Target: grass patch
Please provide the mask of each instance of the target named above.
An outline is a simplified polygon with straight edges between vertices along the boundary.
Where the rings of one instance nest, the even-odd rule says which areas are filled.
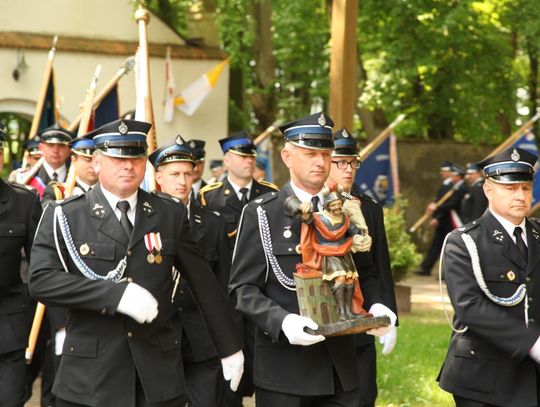
[[[454,406],[453,397],[439,388],[436,379],[445,356],[450,338],[450,329],[445,320],[442,311],[426,310],[400,315],[400,326],[398,330],[398,340],[393,352],[387,356],[382,355],[377,343],[378,357],[377,361],[379,394],[376,406],[397,407],[436,406]]]

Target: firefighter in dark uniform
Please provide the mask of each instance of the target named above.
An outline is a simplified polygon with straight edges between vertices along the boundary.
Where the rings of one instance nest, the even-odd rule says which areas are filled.
[[[463,182],[464,169],[458,165],[445,160],[441,165],[440,170],[440,175],[443,182],[436,194],[434,201],[427,206],[425,212],[431,215],[431,219],[429,224],[434,230],[432,240],[429,249],[420,266],[420,270],[414,271],[418,275],[427,276],[431,275],[432,269],[436,262],[439,258],[443,242],[447,234],[452,231],[455,227],[460,226],[456,217],[458,217],[462,199],[465,193]],[[434,204],[449,191],[455,189],[450,198],[438,207]]]
[[[156,180],[162,192],[167,193],[179,199],[186,205],[189,219],[190,229],[194,239],[205,256],[222,287],[224,293],[227,293],[230,267],[230,251],[223,218],[217,213],[201,207],[190,199],[195,161],[194,155],[182,138],[178,136],[175,143],[164,146],[153,152],[148,158],[156,170]],[[185,279],[180,279],[179,286],[175,292],[174,303],[178,312],[173,320],[181,336],[181,346],[189,407],[221,407],[224,387],[221,377],[221,366],[218,355],[203,318],[195,302]]]
[[[199,199],[202,206],[210,209],[219,212],[226,222],[226,230],[230,245],[231,253],[236,239],[237,228],[243,208],[248,202],[268,192],[277,190],[276,186],[266,181],[260,182],[253,179],[256,153],[256,147],[246,131],[241,131],[219,141],[224,155],[224,164],[227,169],[227,178],[223,181],[208,185],[201,190]],[[239,391],[235,393],[226,391],[226,407],[237,407],[242,405],[242,396],[251,396],[254,391],[252,380],[252,370],[253,350],[255,326],[245,319],[242,324],[240,315],[237,323],[244,326],[245,346],[246,355],[245,372]]]
[[[322,190],[329,173],[334,145],[332,137],[332,120],[322,112],[280,126],[286,141],[281,157],[290,172],[291,180],[278,192],[271,192],[249,203],[244,209],[234,253],[229,290],[236,307],[257,325],[255,344],[254,379],[256,402],[259,407],[274,406],[287,407],[309,405],[326,405],[357,406],[359,393],[358,363],[353,336],[325,337],[304,332],[305,326],[316,330],[317,324],[309,318],[300,316],[293,274],[302,257],[295,251],[300,239],[300,221],[285,213],[284,204],[287,198],[294,195],[303,203],[310,202],[314,210],[322,210]],[[367,309],[376,316],[387,315],[395,322],[395,314],[381,303],[379,291],[379,279],[368,252],[360,252],[353,255]],[[389,331],[390,327],[374,330],[372,334],[383,335]]]
[[[443,250],[443,264],[449,296],[455,311],[452,336],[447,354],[439,376],[440,387],[453,394],[457,407],[492,406],[519,407],[540,405],[539,381],[540,343],[540,281],[537,276],[540,259],[540,222],[536,219],[528,219],[527,215],[531,208],[535,155],[518,148],[510,148],[477,164],[484,172],[486,180],[483,188],[489,202],[488,210],[478,219],[451,233]]]
[[[214,343],[222,360],[224,376],[231,381],[231,387],[236,388],[241,376],[243,360],[240,339],[231,327],[235,326],[226,299],[206,260],[190,235],[185,206],[170,197],[151,194],[138,188],[145,174],[148,123],[128,120],[117,120],[88,133],[85,137],[94,139],[97,148],[93,157],[99,183],[87,193],[72,197],[45,209],[32,252],[29,285],[30,294],[47,305],[68,308],[68,317],[62,357],[53,390],[57,398],[56,406],[178,406],[185,392],[179,337],[171,322],[174,312],[172,301],[174,283],[173,266],[182,272],[203,314]]]
[[[205,159],[206,156],[205,147],[206,142],[203,140],[193,139],[188,141],[188,146],[192,151],[194,155],[196,160],[193,172],[193,177],[192,196],[193,200],[197,199],[199,195],[199,191],[208,184],[203,180],[202,176],[204,171]]]
[[[22,186],[8,183],[0,178],[0,262],[1,266],[0,277],[0,405],[7,407],[22,407],[25,388],[25,375],[26,369],[25,354],[32,317],[31,308],[31,302],[28,296],[26,286],[21,279],[20,271],[22,248],[28,258],[41,213],[38,195]],[[0,129],[0,150],[3,151],[4,143],[4,133]],[[3,166],[3,158],[0,156],[0,170]]]
[[[342,128],[334,133],[334,139],[335,149],[332,155],[332,163],[328,180],[342,186],[345,192],[360,200],[361,210],[370,235],[372,239],[370,252],[382,287],[380,292],[383,304],[390,308],[397,316],[397,309],[387,241],[382,208],[374,199],[362,193],[354,182],[357,170],[360,168],[359,151],[356,141],[346,129]],[[359,385],[361,394],[358,403],[358,407],[374,406],[377,395],[376,370],[376,352],[373,337],[366,334],[357,334],[355,338],[358,361],[358,373],[360,377]],[[397,328],[395,326],[385,335],[378,338],[383,345],[382,353],[386,355],[392,352],[397,340]]]
[[[268,192],[276,191],[277,187],[273,184],[265,181],[260,182],[253,179],[253,174],[255,165],[256,147],[246,131],[241,131],[219,141],[224,155],[224,163],[228,174],[225,181],[207,185],[200,191],[200,201],[203,206],[219,212],[227,222],[227,232],[233,248],[238,224],[242,210],[245,204]]]
[[[477,167],[475,164],[469,163],[466,168],[465,180],[466,184],[466,192],[462,200],[460,213],[463,224],[469,223],[474,220],[482,216],[488,206],[488,202],[483,190],[484,181],[481,168]]]

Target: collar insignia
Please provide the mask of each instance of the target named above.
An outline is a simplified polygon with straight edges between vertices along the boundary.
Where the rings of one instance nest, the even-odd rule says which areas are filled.
[[[496,239],[495,240],[499,242],[503,242],[504,240],[504,234],[500,231],[495,229],[492,236]]]
[[[143,211],[147,212],[148,213],[152,213],[153,209],[151,205],[146,201],[144,201],[142,207],[143,205]]]

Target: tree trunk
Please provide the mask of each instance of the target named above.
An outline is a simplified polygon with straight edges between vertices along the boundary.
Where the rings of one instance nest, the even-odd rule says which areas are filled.
[[[530,66],[530,70],[528,82],[529,82],[529,92],[531,104],[531,110],[530,115],[531,119],[536,113],[538,108],[539,99],[538,93],[539,63],[539,53],[535,43],[535,39],[531,38],[527,38],[526,43]],[[533,127],[535,131],[534,133],[538,140],[540,129],[540,125],[537,120]]]

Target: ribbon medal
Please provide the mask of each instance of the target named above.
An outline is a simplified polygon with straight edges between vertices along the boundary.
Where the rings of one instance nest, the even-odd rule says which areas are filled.
[[[161,237],[159,232],[157,233],[149,233],[145,235],[144,239],[145,245],[149,253],[147,256],[147,262],[151,264],[151,263],[161,264],[163,260],[162,256],[160,252],[162,247]]]

